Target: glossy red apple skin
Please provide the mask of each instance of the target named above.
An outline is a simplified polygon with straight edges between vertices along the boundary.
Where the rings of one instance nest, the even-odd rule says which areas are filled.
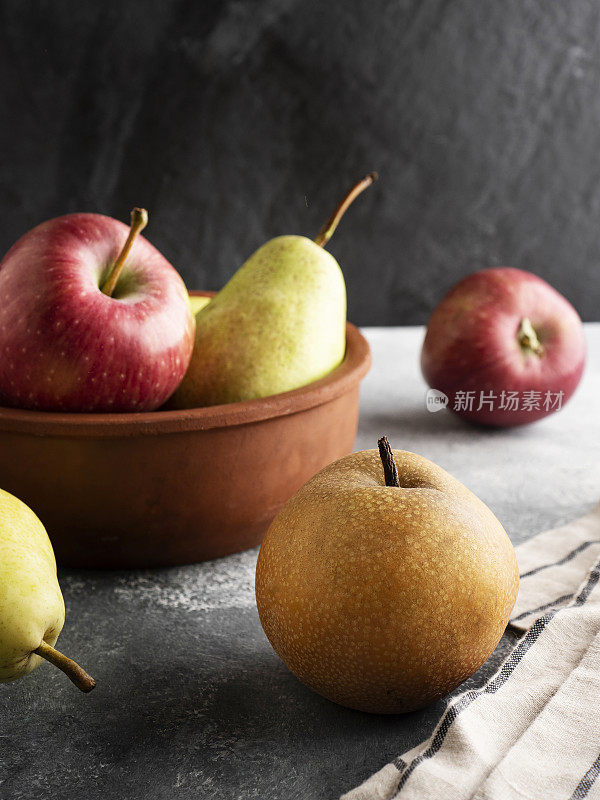
[[[466,277],[451,289],[434,311],[429,323],[421,355],[422,372],[429,386],[445,393],[449,397],[448,407],[469,420],[486,425],[505,427],[521,425],[533,422],[553,412],[545,409],[542,401],[539,410],[501,410],[497,401],[492,410],[487,404],[478,410],[480,392],[492,392],[500,397],[502,390],[518,392],[520,396],[529,391],[540,392],[543,400],[546,392],[563,393],[562,407],[575,391],[584,370],[586,350],[583,328],[579,315],[568,301],[545,281],[529,272],[509,267],[483,269]],[[543,348],[540,356],[520,344],[517,334],[522,318],[529,318]],[[456,391],[475,391],[476,397],[472,410],[455,411]]]
[[[136,239],[111,298],[99,289],[125,242],[130,228],[113,218],[96,214],[76,213],[49,220],[29,231],[13,245],[0,264],[0,405],[48,411],[134,412],[158,409],[176,389],[187,369],[193,346],[195,324],[184,283],[170,263],[143,236]]]

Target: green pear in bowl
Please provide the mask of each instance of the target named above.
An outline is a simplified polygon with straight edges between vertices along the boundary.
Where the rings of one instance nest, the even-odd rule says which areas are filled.
[[[210,302],[211,297],[190,295],[188,297],[191,310],[194,315],[195,315]]]
[[[170,408],[192,408],[260,398],[299,388],[324,376],[341,363],[345,354],[346,320],[346,290],[343,275],[337,262],[324,248],[348,205],[378,177],[371,172],[348,192],[314,240],[299,235],[283,235],[270,240],[251,256],[215,297],[196,314],[196,336],[191,361],[181,384],[168,403]]]
[[[0,682],[12,681],[29,673],[45,659],[61,669],[82,691],[88,692],[95,687],[95,681],[80,666],[54,648],[64,623],[65,613],[64,602],[57,578],[56,563],[51,543],[43,525],[30,508],[8,492],[0,490]]]

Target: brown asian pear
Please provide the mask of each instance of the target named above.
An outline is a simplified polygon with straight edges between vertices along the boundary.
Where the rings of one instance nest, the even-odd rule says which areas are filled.
[[[292,497],[271,524],[260,550],[256,573],[256,596],[260,620],[270,643],[292,672],[311,689],[344,706],[375,713],[400,713],[418,709],[443,697],[476,671],[494,650],[505,628],[517,594],[519,578],[515,552],[501,524],[488,507],[449,473],[421,456],[405,451],[392,451],[384,436],[379,442],[379,449],[353,453],[323,468]]]

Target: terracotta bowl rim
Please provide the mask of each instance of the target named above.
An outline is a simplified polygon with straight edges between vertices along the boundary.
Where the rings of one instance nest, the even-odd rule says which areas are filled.
[[[0,430],[43,436],[67,436],[71,438],[95,438],[152,435],[237,426],[293,414],[324,404],[347,392],[363,378],[372,364],[369,343],[355,326],[346,322],[346,354],[341,364],[325,377],[297,389],[263,398],[220,405],[180,410],[159,410],[151,412],[113,413],[70,413],[37,411],[0,407]],[[212,296],[215,292],[191,291],[192,296]]]

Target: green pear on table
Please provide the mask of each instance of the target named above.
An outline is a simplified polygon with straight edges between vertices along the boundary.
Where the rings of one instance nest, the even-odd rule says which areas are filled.
[[[82,691],[90,691],[96,683],[81,667],[54,648],[65,620],[65,606],[58,582],[55,558],[50,540],[41,522],[29,507],[8,492],[0,490],[0,682],[11,681],[28,674],[45,659],[62,669]]]
[[[296,389],[323,377],[341,363],[345,355],[346,333],[346,291],[343,275],[337,262],[324,248],[346,209],[357,195],[373,182],[376,176],[373,172],[354,186],[341,202],[314,241],[304,236],[286,235],[271,239],[252,255],[213,299],[196,313],[196,332],[193,353],[186,375],[169,402],[171,408],[188,408],[249,400]]]

